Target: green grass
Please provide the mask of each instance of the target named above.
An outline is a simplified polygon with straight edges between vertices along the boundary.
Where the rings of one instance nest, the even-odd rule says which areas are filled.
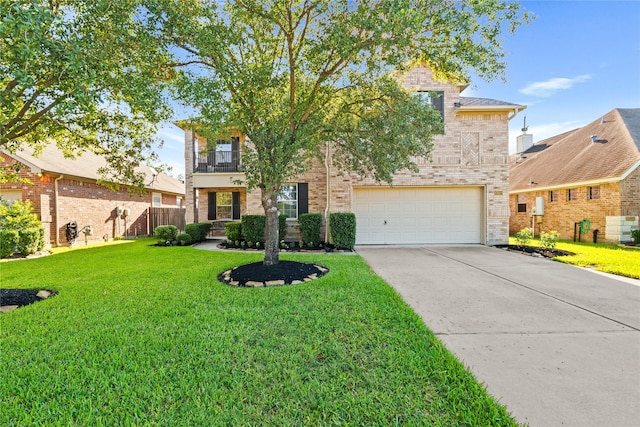
[[[29,260],[1,264],[2,287],[53,289],[60,293],[56,297],[0,315],[0,425],[181,425],[236,426],[267,425],[288,426],[355,425],[512,426],[517,424],[507,413],[439,342],[392,288],[374,274],[360,257],[335,255],[286,255],[281,258],[316,262],[331,268],[328,276],[302,285],[256,289],[231,288],[216,281],[217,274],[231,267],[261,259],[259,254],[209,252],[187,247],[152,247],[148,239],[130,244],[100,247]]]
[[[598,244],[579,242],[560,241],[555,248],[575,253],[575,256],[562,256],[554,258],[554,260],[583,267],[593,268],[599,271],[633,278],[640,279],[640,249],[632,247],[626,248],[611,244]],[[541,246],[539,239],[533,239],[527,244],[531,246]],[[517,244],[515,238],[511,237],[510,244]]]

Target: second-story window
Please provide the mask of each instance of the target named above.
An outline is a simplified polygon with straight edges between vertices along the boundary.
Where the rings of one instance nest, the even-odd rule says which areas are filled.
[[[442,121],[444,122],[444,91],[420,91],[418,92],[423,98],[423,99],[427,100],[430,105],[440,113]]]

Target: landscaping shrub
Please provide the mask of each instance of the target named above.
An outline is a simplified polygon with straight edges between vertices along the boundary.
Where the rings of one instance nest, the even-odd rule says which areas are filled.
[[[191,244],[192,242],[192,236],[186,233],[182,233],[178,235],[176,239],[179,246],[186,246]]]
[[[633,230],[631,231],[631,235],[635,243],[636,244],[640,244],[640,229],[636,229],[638,230]]]
[[[45,245],[44,232],[41,221],[38,220],[37,215],[33,213],[31,202],[27,201],[17,201],[10,205],[6,203],[0,203],[0,230],[14,230],[18,235],[18,241],[15,243],[15,234],[10,232],[6,234],[9,241],[5,242],[3,236],[3,247],[2,254],[9,253],[3,257],[11,255],[16,250],[26,255],[31,254],[43,249]],[[12,252],[8,253],[11,249],[13,248]]]
[[[19,236],[18,231],[11,229],[0,229],[0,258],[4,258],[12,255],[16,250],[19,240]]]
[[[540,239],[542,246],[548,249],[554,249],[559,239],[559,235],[557,231],[552,231],[548,232],[542,232],[540,238]]]
[[[287,232],[287,224],[286,217],[284,214],[280,214],[282,215],[279,215],[279,240],[284,240],[286,236]]]
[[[354,213],[340,212],[335,213],[331,213],[329,218],[330,220],[330,230],[333,243],[337,248],[346,249],[351,249],[355,246],[356,230],[356,219]]]
[[[529,228],[525,228],[516,233],[515,237],[519,245],[524,246],[528,244],[529,240],[533,238],[533,230]]]
[[[265,236],[266,217],[263,215],[243,215],[241,219],[241,229],[244,240],[252,242],[258,242],[265,243]]]
[[[205,240],[211,229],[212,224],[208,222],[197,223],[187,224],[185,227],[185,233],[189,234],[192,238],[192,242],[200,242]]]
[[[33,227],[24,229],[18,231],[19,236],[19,240],[17,246],[17,251],[25,255],[29,255],[38,252],[44,248],[44,229],[40,227],[40,228]]]
[[[307,245],[317,245],[320,241],[320,229],[322,221],[322,215],[319,213],[307,213],[305,214],[301,214],[298,219],[302,241]]]
[[[163,225],[155,228],[154,232],[154,236],[158,239],[159,242],[166,242],[170,241],[175,240],[179,232],[178,228],[173,225]]]
[[[230,241],[240,240],[242,233],[242,224],[239,222],[229,222],[225,224],[225,234],[226,238]]]

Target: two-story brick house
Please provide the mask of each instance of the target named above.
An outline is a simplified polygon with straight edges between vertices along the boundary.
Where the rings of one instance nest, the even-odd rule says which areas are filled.
[[[279,209],[290,220],[288,238],[296,239],[296,219],[301,213],[312,212],[327,214],[331,212],[355,212],[357,222],[356,244],[480,243],[489,245],[507,243],[509,218],[508,193],[509,157],[508,152],[508,123],[524,106],[488,99],[461,97],[466,85],[434,80],[431,71],[422,65],[413,68],[401,77],[406,87],[413,90],[439,93],[433,104],[443,115],[444,133],[435,137],[431,159],[415,159],[419,167],[419,173],[402,171],[395,175],[393,186],[377,184],[373,179],[364,179],[352,173],[342,173],[332,165],[331,143],[327,144],[320,159],[315,159],[309,171],[285,184],[279,200]],[[238,220],[242,214],[263,214],[259,190],[248,192],[242,182],[241,152],[246,138],[238,134],[226,141],[219,141],[217,149],[206,152],[206,141],[192,129],[183,125],[185,132],[185,153],[187,222]]]
[[[6,201],[29,200],[42,223],[45,230],[45,240],[48,246],[69,245],[66,232],[66,225],[74,222],[79,230],[89,225],[94,233],[87,237],[87,241],[100,241],[123,237],[143,236],[152,234],[153,230],[149,223],[149,208],[154,207],[180,207],[184,200],[184,184],[168,175],[153,170],[147,166],[142,165],[137,169],[145,175],[145,190],[143,194],[131,193],[126,186],[121,186],[117,192],[98,184],[100,177],[98,169],[106,164],[104,159],[90,152],[86,152],[75,158],[67,158],[54,144],[49,144],[40,155],[36,156],[31,148],[25,148],[15,153],[0,151],[0,168],[12,168],[17,162],[21,167],[20,176],[30,182],[17,182],[0,183],[0,197]],[[78,240],[84,243],[85,235],[79,232]]]
[[[631,241],[631,230],[639,228],[640,208],[640,109],[615,109],[581,128],[546,139],[523,149],[522,153],[513,156],[511,164],[510,195],[510,232],[515,233],[524,228],[534,226],[536,235],[543,231],[557,231],[561,239],[589,241],[597,240],[615,243]],[[581,235],[579,225],[585,219],[589,221],[589,229],[586,236]],[[540,211],[532,219],[532,209],[540,204]]]

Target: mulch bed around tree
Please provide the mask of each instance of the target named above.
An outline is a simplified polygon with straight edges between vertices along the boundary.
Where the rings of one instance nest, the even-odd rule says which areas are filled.
[[[0,289],[0,306],[4,309],[0,311],[8,311],[10,306],[11,309],[21,307],[27,305],[55,296],[57,292],[49,290],[18,289],[17,289]]]
[[[531,246],[509,245],[496,245],[497,248],[514,252],[518,252],[532,256],[548,258],[550,259],[555,257],[562,256],[571,256],[577,254],[570,252],[557,249],[551,249],[540,247]]]
[[[291,261],[279,261],[277,265],[266,266],[261,262],[257,262],[236,267],[233,269],[225,271],[218,276],[218,280],[231,286],[248,287],[262,287],[295,284],[306,282],[320,278],[328,272],[328,268],[315,264]]]

